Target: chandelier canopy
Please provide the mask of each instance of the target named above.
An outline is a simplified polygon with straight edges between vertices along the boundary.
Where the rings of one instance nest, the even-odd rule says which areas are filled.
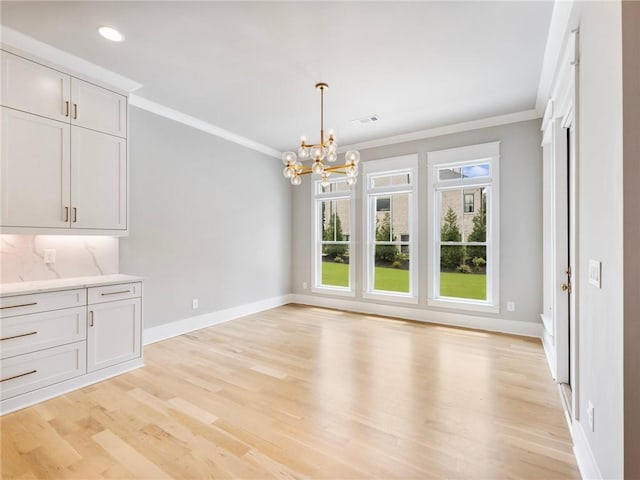
[[[329,137],[325,141],[324,128],[324,114],[323,110],[324,92],[329,86],[325,83],[318,83],[314,86],[320,90],[321,107],[320,112],[320,142],[316,144],[306,144],[306,138],[302,138],[298,154],[294,152],[284,152],[281,157],[285,167],[283,173],[284,177],[290,179],[292,185],[299,185],[303,182],[301,176],[311,173],[321,175],[321,184],[327,187],[330,174],[337,174],[346,175],[348,184],[352,185],[356,183],[360,158],[359,152],[355,150],[346,151],[344,165],[331,165],[338,159],[337,144],[333,132],[329,131]],[[314,163],[310,166],[305,166],[301,162],[309,159]],[[328,164],[324,163],[325,159]]]

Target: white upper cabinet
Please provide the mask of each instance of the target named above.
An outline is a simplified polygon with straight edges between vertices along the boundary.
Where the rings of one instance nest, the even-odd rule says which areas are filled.
[[[0,182],[1,208],[0,221],[2,226],[23,227],[69,228],[70,187],[69,183],[70,161],[70,125],[38,116],[2,107],[2,142],[0,158]]]
[[[71,124],[122,137],[126,137],[126,124],[127,100],[125,96],[72,77],[71,86],[71,97],[72,101],[71,112]]]
[[[15,55],[2,51],[0,55],[1,61],[1,101],[2,105],[19,110],[61,121],[70,122],[70,87],[71,77],[68,75]]]
[[[2,119],[0,155],[0,225],[5,233],[59,233],[126,234],[128,189],[127,174],[127,97],[107,89],[5,51],[0,51],[2,70],[0,92]]]
[[[98,229],[126,229],[126,188],[127,184],[126,173],[127,166],[126,157],[126,139],[103,134],[82,128],[74,128],[71,133],[71,150],[72,154],[71,169],[71,228]]]

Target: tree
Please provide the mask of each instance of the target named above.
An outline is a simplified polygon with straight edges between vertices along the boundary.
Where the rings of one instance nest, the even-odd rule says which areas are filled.
[[[442,245],[441,248],[440,258],[441,268],[454,269],[464,262],[465,254],[465,250],[464,246],[458,245]],[[460,242],[462,238],[457,221],[457,216],[450,206],[445,216],[443,225],[441,229],[441,242]]]
[[[390,214],[386,213],[378,223],[376,227],[376,241],[396,241],[396,236],[392,235],[390,218]],[[376,245],[375,250],[375,259],[382,261],[392,262],[396,260],[398,256],[398,248],[394,245]]]
[[[473,229],[466,241],[473,242],[486,242],[486,195],[482,194],[482,198],[481,207],[478,213],[473,217]],[[470,259],[479,258],[484,259],[486,264],[486,247],[482,246],[467,246],[467,254]]]
[[[344,241],[344,235],[342,229],[340,217],[335,212],[329,216],[329,225],[324,229],[323,236],[323,241]],[[348,246],[344,244],[325,244],[322,251],[331,259],[344,256],[346,254]],[[323,210],[323,218],[324,216],[324,208]]]

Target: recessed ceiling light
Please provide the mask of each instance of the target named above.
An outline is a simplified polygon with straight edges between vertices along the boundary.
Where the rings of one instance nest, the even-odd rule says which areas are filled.
[[[109,40],[116,42],[120,42],[124,40],[124,35],[114,28],[109,26],[100,26],[98,29],[99,34],[103,37]]]

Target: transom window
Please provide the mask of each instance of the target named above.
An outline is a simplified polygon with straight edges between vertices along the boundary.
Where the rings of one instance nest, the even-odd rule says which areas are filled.
[[[364,258],[365,297],[385,297],[391,300],[417,302],[417,277],[416,273],[417,247],[413,242],[413,232],[417,225],[416,214],[417,155],[406,156],[363,163],[365,182],[365,224],[366,246]]]
[[[429,270],[430,274],[429,303],[438,306],[455,306],[461,308],[479,309],[489,311],[497,311],[499,290],[498,207],[498,180],[499,142],[428,153],[428,162],[431,174],[430,195],[432,206],[429,210],[431,238]]]

